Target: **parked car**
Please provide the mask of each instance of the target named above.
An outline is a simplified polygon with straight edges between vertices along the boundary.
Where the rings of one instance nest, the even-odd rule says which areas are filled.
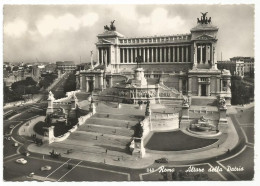
[[[162,158],[155,160],[155,163],[168,163],[169,162],[167,158]]]
[[[11,137],[6,136],[3,138],[9,141],[11,140]]]
[[[16,160],[17,163],[22,164],[26,164],[27,162],[28,161],[23,158],[20,158]]]
[[[14,147],[18,147],[18,143],[16,141],[13,145]]]
[[[41,171],[46,171],[51,170],[51,166],[46,165],[42,167],[41,166]]]
[[[14,125],[10,125],[9,128],[12,129],[14,128]]]

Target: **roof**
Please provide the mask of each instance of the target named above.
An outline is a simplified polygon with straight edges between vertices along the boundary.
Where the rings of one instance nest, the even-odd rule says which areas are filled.
[[[204,24],[198,23],[196,26],[191,29],[191,32],[198,31],[217,31],[218,29],[218,27],[211,24]]]
[[[57,60],[56,65],[74,65],[76,64],[72,61],[67,61],[61,62],[63,61],[58,61]]]
[[[105,30],[102,34],[98,34],[97,38],[98,37],[115,37],[113,36],[119,37],[123,37],[125,36],[116,31],[111,31]]]
[[[251,61],[253,62],[254,61],[254,57],[247,57],[238,56],[230,58],[230,60],[239,60],[248,62]]]

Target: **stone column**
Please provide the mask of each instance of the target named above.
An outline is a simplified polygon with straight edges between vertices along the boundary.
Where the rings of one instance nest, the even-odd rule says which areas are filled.
[[[129,62],[129,50],[130,49],[126,48],[127,55],[125,56],[127,56],[126,61],[127,62]]]
[[[124,48],[122,48],[122,61],[124,64],[125,60]]]
[[[177,46],[177,62],[180,62],[179,53],[179,46]]]
[[[203,62],[202,58],[203,56],[203,45],[201,43],[200,48],[200,64],[204,63]]]
[[[197,68],[197,47],[195,42],[193,46],[194,47],[193,52],[194,59],[193,68]]]
[[[210,50],[209,45],[206,44],[205,48],[206,46],[206,64],[209,64],[210,56]]]
[[[171,47],[168,47],[168,62],[172,62],[171,59]]]
[[[154,62],[154,55],[153,54],[154,48],[152,46],[151,51],[151,62]]]
[[[103,74],[101,74],[103,73],[99,74],[99,87],[102,91],[103,87]]]
[[[145,50],[147,49],[143,48],[143,62],[146,62],[145,58],[146,54],[146,51]]]
[[[159,62],[158,59],[158,48],[156,46],[155,51],[155,62]]]
[[[164,49],[164,62],[167,62],[167,51],[166,53],[167,48],[165,46]]]
[[[188,46],[186,46],[186,58],[185,62],[190,62],[188,61],[189,59],[189,53]]]
[[[104,57],[103,53],[103,49],[101,49],[101,64],[103,64]]]
[[[134,51],[133,53],[134,49],[132,47],[131,50],[131,58],[130,63],[133,63],[134,61]]]
[[[149,52],[150,48],[147,48],[147,62],[151,61],[150,60],[150,50]]]
[[[179,92],[182,93],[182,78],[179,78]]]
[[[173,62],[175,62],[175,54],[176,56],[175,51],[175,47],[171,47],[173,48],[173,55],[172,53],[173,57]]]
[[[231,82],[229,77],[227,80],[227,92],[231,92],[230,88]],[[243,77],[243,74],[242,75]]]
[[[86,92],[89,92],[89,79],[90,78],[86,77]]]
[[[207,84],[207,96],[210,96],[210,84]]]
[[[93,87],[93,92],[95,89],[95,77],[92,77]]]
[[[181,62],[184,62],[184,48],[186,47],[181,47],[181,53],[182,57]]]
[[[213,48],[213,57],[212,64],[212,68],[217,69],[217,65],[216,64],[217,60],[217,56],[216,53],[217,55],[216,48],[215,44],[214,42],[213,46],[212,50]]]
[[[159,62],[162,62],[162,48],[161,47],[159,48],[160,52],[160,57]]]
[[[198,96],[201,96],[201,84],[198,84]],[[199,79],[199,78],[198,77],[198,79]]]
[[[83,91],[83,77],[81,73],[80,76],[80,90]]]
[[[135,50],[134,62],[136,62],[137,52],[137,48],[133,49]]]
[[[192,92],[192,86],[191,88],[192,84],[192,78],[190,76],[188,79],[188,94],[190,95]]]
[[[99,50],[101,49],[97,48],[97,61],[100,65],[100,60],[99,57],[100,53]]]
[[[107,64],[107,50],[105,48],[104,52],[103,56],[104,54],[104,62],[105,68],[106,70]]]

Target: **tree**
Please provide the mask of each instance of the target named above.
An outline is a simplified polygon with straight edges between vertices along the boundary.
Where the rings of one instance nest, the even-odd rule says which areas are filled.
[[[9,72],[11,72],[11,67],[9,65],[7,68],[6,66],[6,70]]]
[[[233,105],[242,104],[242,105],[246,104],[250,102],[250,97],[254,97],[253,91],[254,89],[254,87],[246,85],[242,80],[241,78],[237,76],[233,76],[231,79],[231,89],[232,95],[231,104]]]
[[[13,71],[17,71],[19,67],[18,66],[14,66],[12,70]]]
[[[16,92],[9,89],[9,86],[8,88],[4,82],[4,103],[5,103],[21,100],[22,98],[22,96]]]
[[[140,138],[143,136],[143,128],[141,124],[142,123],[139,123],[135,125],[135,129],[134,134],[135,132],[134,136]]]
[[[76,89],[76,78],[75,74],[70,74],[67,79],[64,85],[64,90],[65,94],[66,92],[75,91]]]

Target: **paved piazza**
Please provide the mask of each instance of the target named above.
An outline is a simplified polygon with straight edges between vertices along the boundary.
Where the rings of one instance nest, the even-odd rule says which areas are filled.
[[[235,110],[235,114],[230,115],[232,123],[237,131],[242,134],[239,138],[241,142],[239,146],[235,148],[228,153],[227,149],[218,156],[207,160],[200,159],[194,160],[189,159],[181,161],[174,159],[170,159],[171,155],[170,150],[165,154],[148,150],[147,156],[142,159],[138,158],[134,158],[123,149],[123,145],[129,142],[127,136],[132,135],[131,128],[137,122],[143,118],[144,110],[140,110],[137,105],[132,105],[124,104],[119,112],[115,103],[105,102],[99,102],[97,108],[97,115],[91,118],[90,123],[81,127],[73,135],[63,142],[38,147],[25,140],[29,137],[21,137],[16,134],[20,126],[32,117],[29,113],[25,115],[16,117],[5,121],[5,127],[12,137],[11,140],[5,140],[4,161],[4,180],[32,180],[28,175],[32,172],[36,173],[33,179],[39,180],[60,181],[92,181],[96,180],[105,181],[116,181],[139,180],[149,181],[170,180],[176,180],[180,179],[170,173],[166,174],[162,172],[163,168],[170,170],[174,169],[179,174],[183,172],[182,180],[250,180],[253,176],[253,146],[254,142],[252,137],[253,131],[252,117],[247,117],[248,120],[243,119],[241,124],[240,114],[252,114],[254,111],[254,105],[243,108],[232,107],[231,109]],[[212,146],[191,150],[188,153],[183,151],[173,151],[172,154],[179,154],[183,157],[190,157],[190,153],[200,153],[207,154],[211,148],[218,149],[217,144]],[[29,162],[25,165],[20,165],[14,162],[20,157],[24,157],[21,153],[29,146],[31,152],[30,157],[25,157]],[[172,108],[170,105],[152,105],[151,108],[161,113]],[[62,159],[54,159],[49,156],[49,152],[54,149],[62,154]],[[154,163],[154,158],[169,157],[169,164],[163,164]],[[52,167],[52,171],[40,171],[40,166],[49,165]],[[232,167],[243,167],[244,171],[227,171]],[[119,137],[113,136],[114,128],[110,127],[116,127]],[[93,126],[110,126],[105,130]],[[70,155],[66,154],[66,149],[74,149]],[[12,130],[7,129],[12,123],[16,127]],[[19,143],[19,147],[13,147],[13,143],[17,141]],[[252,157],[250,162],[243,161],[242,159]],[[79,102],[85,105],[90,103],[84,101]],[[67,168],[69,164],[73,166],[72,170]],[[83,143],[79,141],[89,139]],[[96,177],[102,173],[103,177]],[[108,154],[104,151],[108,148]],[[203,172],[196,172],[203,169]],[[88,131],[86,135],[84,131]],[[212,138],[220,138],[218,136]],[[156,154],[151,157],[154,152]],[[109,113],[109,118],[106,117]],[[219,148],[221,150],[221,143]],[[135,169],[128,169],[132,167]],[[193,172],[196,168],[198,170]],[[33,147],[31,151],[30,147]]]

